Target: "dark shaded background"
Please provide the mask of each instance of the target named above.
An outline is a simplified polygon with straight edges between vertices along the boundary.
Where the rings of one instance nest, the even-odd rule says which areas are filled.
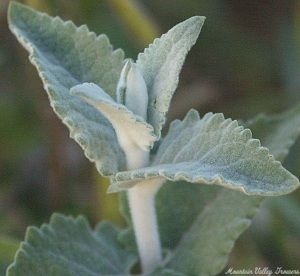
[[[172,103],[169,119],[180,118],[192,107],[197,108],[202,115],[209,111],[223,112],[227,118],[248,119],[260,112],[275,113],[287,109],[300,100],[300,1],[261,0],[209,0],[169,0],[135,1],[134,9],[140,14],[127,19],[123,5],[128,5],[129,0],[75,0],[28,0],[23,2],[41,11],[74,21],[78,25],[86,23],[94,32],[107,34],[115,48],[123,48],[128,57],[135,58],[138,53],[151,42],[153,36],[164,32],[177,23],[193,15],[205,15],[207,19],[197,43],[192,49],[184,66],[177,92]],[[0,262],[2,270],[10,262],[18,241],[23,239],[27,225],[38,225],[48,220],[52,212],[57,211],[69,214],[85,213],[93,224],[102,219],[110,219],[119,224],[124,224],[117,211],[116,196],[105,195],[106,181],[98,176],[92,164],[88,162],[75,142],[68,137],[68,132],[51,110],[46,94],[34,68],[29,63],[27,55],[7,28],[6,13],[9,0],[1,0],[0,5],[0,189]],[[233,268],[274,267],[280,266],[290,269],[300,269],[300,192],[267,201],[251,227],[240,239],[231,257],[230,264]],[[295,158],[300,152],[300,142],[293,147],[291,156],[284,165],[299,177],[300,167]],[[142,20],[146,20],[148,28],[143,36],[137,28]]]

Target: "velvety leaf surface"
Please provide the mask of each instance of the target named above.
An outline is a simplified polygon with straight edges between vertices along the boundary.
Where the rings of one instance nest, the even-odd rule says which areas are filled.
[[[227,262],[233,243],[246,228],[263,198],[244,195],[241,193],[218,187],[213,190],[208,187],[192,185],[186,185],[184,194],[181,191],[184,183],[169,183],[159,191],[156,199],[157,203],[158,218],[162,225],[161,230],[161,235],[164,246],[168,248],[173,248],[178,242],[178,238],[184,235],[191,238],[184,238],[181,242],[169,265],[175,270],[197,275],[215,275],[221,272]],[[298,106],[285,113],[271,117],[271,119],[265,116],[256,118],[251,122],[255,129],[254,133],[256,138],[261,139],[263,144],[267,146],[274,144],[274,141],[283,141],[283,143],[276,145],[281,149],[273,152],[276,158],[282,162],[289,149],[297,138],[296,134],[300,126],[297,113]],[[180,206],[180,193],[181,195],[181,201],[184,205],[180,213],[180,217],[187,217],[190,219],[180,220],[180,223],[174,223],[178,214],[178,210],[172,202]],[[191,254],[190,259],[185,257],[181,259],[182,254]],[[273,127],[270,127],[267,122],[274,122]],[[168,233],[171,235],[172,239],[168,238]],[[193,210],[198,209],[198,214],[199,215]],[[201,256],[201,258],[195,258],[195,256]],[[209,205],[204,209],[205,204]],[[174,202],[174,197],[177,198]],[[170,203],[171,208],[168,207]]]
[[[183,181],[175,182],[167,181],[161,188],[156,197],[156,207],[158,218],[158,222],[162,244],[164,248],[173,249],[177,246],[183,234],[184,233],[189,230],[195,219],[202,210],[215,199],[216,195],[220,190],[219,186],[197,185]]]
[[[136,257],[122,248],[117,240],[118,230],[108,223],[101,223],[93,232],[90,228],[87,222],[83,217],[73,218],[57,214],[53,215],[49,224],[45,224],[40,228],[33,227],[29,228],[26,234],[25,240],[16,255],[14,263],[8,268],[7,276],[20,275],[27,275],[36,276],[44,275],[61,276],[74,276],[83,275],[87,276],[106,275],[128,275],[130,269],[136,260]]]
[[[221,272],[224,268],[227,262],[233,244],[238,237],[246,228],[263,198],[248,196],[236,191],[232,191],[216,186],[197,185],[185,182],[167,182],[160,190],[156,198],[156,206],[162,243],[165,248],[174,249],[178,244],[183,235],[189,236],[189,228],[193,237],[186,241],[182,241],[174,256],[169,266],[178,272],[188,273],[196,275],[215,275]],[[297,120],[292,119],[297,117],[296,113],[297,107],[290,111],[276,116],[276,128],[268,128],[268,121],[267,116],[258,127],[254,124],[255,129],[254,134],[256,138],[262,139],[263,145],[268,146],[269,141],[279,141],[280,139],[285,142],[277,146],[283,150],[275,151],[275,157],[282,162],[285,156],[281,152],[287,152],[293,143],[297,138],[295,134],[298,130],[300,126]],[[168,134],[165,139],[173,140],[183,129],[179,121],[175,121]],[[123,232],[123,239],[133,248],[132,234]],[[206,253],[211,259],[206,263],[194,256],[206,256]],[[277,131],[280,129],[284,130],[284,125],[288,123],[291,119],[290,131]],[[194,253],[189,262],[187,257],[182,258],[182,264],[180,257],[184,254],[190,255],[190,251]],[[162,152],[166,150],[166,142],[165,146],[161,145]],[[122,205],[126,207],[126,202],[123,198]],[[286,114],[290,114],[292,118],[288,118]],[[224,218],[229,221],[224,222]],[[225,205],[220,207],[221,203]],[[215,239],[219,240],[218,244]],[[125,209],[125,213],[129,211]],[[204,207],[208,204],[207,208]]]
[[[153,43],[142,53],[138,55],[137,63],[144,77],[148,90],[149,99],[148,108],[148,122],[153,125],[156,134],[159,138],[162,127],[166,120],[166,114],[169,108],[170,102],[173,94],[178,85],[179,75],[186,56],[188,52],[195,43],[200,32],[205,19],[205,17],[198,16],[194,16],[175,26],[160,38],[155,39]]]
[[[175,251],[168,266],[174,270],[189,275],[216,275],[226,266],[228,259],[228,255],[231,251],[235,241],[246,228],[250,225],[252,216],[254,216],[261,201],[261,198],[245,195],[238,192],[226,189],[222,189],[214,200],[209,204],[204,209],[194,222],[191,228],[183,237]]]
[[[85,82],[93,82],[100,86],[113,98],[123,61],[123,52],[119,50],[113,51],[108,39],[104,34],[97,37],[95,33],[90,32],[86,26],[77,27],[70,21],[64,22],[59,17],[52,18],[45,14],[37,12],[18,3],[11,2],[9,10],[9,27],[24,47],[28,50],[32,64],[36,67],[49,97],[51,105],[56,113],[70,129],[70,136],[78,142],[89,159],[95,163],[99,172],[105,175],[110,175],[125,167],[125,158],[118,145],[115,133],[110,123],[94,108],[69,93],[70,87]]]
[[[99,87],[92,83],[85,83],[76,86],[71,89],[71,94],[76,95],[80,97],[88,103],[96,108],[110,121],[114,128],[116,132],[119,139],[127,139],[126,143],[129,144],[136,145],[140,148],[144,150],[148,150],[153,144],[156,139],[156,137],[153,132],[153,127],[145,122],[143,118],[136,115],[125,106],[116,102],[109,96]]]
[[[283,168],[280,162],[276,161],[266,148],[261,147],[259,140],[252,139],[250,130],[239,126],[237,122],[230,119],[225,120],[222,114],[216,114],[208,113],[200,120],[197,111],[191,110],[182,122],[176,121],[171,125],[169,133],[164,140],[159,149],[151,167],[143,168],[131,171],[117,173],[113,178],[113,182],[109,191],[117,191],[121,189],[130,187],[135,184],[141,179],[158,177],[174,181],[182,180],[193,183],[206,184],[214,184],[228,188],[242,191],[247,194],[252,195],[277,195],[289,193],[299,186],[299,180],[289,172]]]

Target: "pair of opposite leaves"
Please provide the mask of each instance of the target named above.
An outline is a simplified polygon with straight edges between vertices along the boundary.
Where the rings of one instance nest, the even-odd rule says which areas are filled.
[[[177,120],[172,123],[165,138],[161,139],[161,132],[172,96],[178,84],[178,77],[186,55],[196,41],[204,21],[203,17],[193,17],[173,27],[170,31],[154,41],[143,53],[139,54],[135,64],[126,64],[121,75],[124,64],[123,51],[113,50],[106,36],[102,35],[98,37],[84,26],[78,28],[71,22],[64,22],[57,17],[53,19],[44,14],[38,13],[15,2],[10,8],[9,24],[12,31],[30,53],[30,60],[37,68],[49,96],[51,104],[57,114],[69,128],[71,135],[83,148],[87,157],[96,164],[98,171],[102,174],[110,177],[112,181],[109,191],[114,192],[126,189],[147,178],[159,178],[173,181],[184,180],[188,182],[204,184],[215,184],[242,191],[248,194],[263,195],[277,195],[289,193],[299,186],[298,179],[281,166],[280,162],[276,161],[266,148],[261,147],[259,140],[252,139],[251,131],[240,126],[230,119],[224,119],[224,115],[208,113],[201,119],[196,111],[191,110],[182,121]],[[139,149],[145,151],[149,150],[155,141],[158,146],[145,167],[126,171],[127,151]],[[144,82],[148,98],[141,97],[137,106],[146,105],[147,115],[143,116],[133,104],[137,94],[129,92],[136,82],[128,79],[130,70],[139,72],[132,75],[139,77],[138,83]]]
[[[195,17],[179,24],[152,44],[146,51],[138,56],[137,65],[146,84],[148,96],[147,121],[134,114],[125,106],[119,103],[126,103],[126,95],[121,95],[119,102],[115,102],[117,87],[123,65],[124,56],[121,50],[113,51],[107,37],[103,35],[98,37],[84,26],[76,28],[74,24],[36,12],[22,5],[11,2],[9,17],[10,28],[30,53],[30,59],[37,68],[49,96],[51,104],[57,114],[69,128],[72,136],[83,148],[87,157],[95,163],[99,172],[112,178],[111,190],[118,191],[133,185],[136,181],[151,177],[159,177],[176,181],[180,179],[203,184],[217,184],[230,188],[243,190],[250,194],[274,195],[288,193],[299,185],[298,180],[288,172],[268,154],[268,150],[261,147],[258,141],[251,138],[251,132],[240,127],[237,122],[229,119],[225,120],[222,114],[207,114],[200,120],[197,111],[190,111],[182,122],[177,120],[172,123],[168,133],[151,152],[151,162],[149,167],[126,172],[126,159],[119,145],[115,131],[111,124],[103,114],[77,97],[70,94],[70,89],[84,83],[95,83],[87,85],[97,90],[96,99],[88,96],[94,91],[73,88],[73,92],[78,94],[95,105],[99,103],[113,109],[112,115],[137,127],[127,129],[133,138],[142,134],[137,130],[139,125],[143,130],[147,126],[155,140],[159,138],[172,95],[177,85],[179,72],[188,51],[195,42],[203,22],[203,18]],[[158,217],[161,222],[161,239],[165,248],[176,245],[175,253],[166,267],[190,275],[215,275],[223,269],[234,242],[250,223],[249,219],[255,214],[260,198],[246,196],[227,189],[217,189],[218,196],[212,201],[206,191],[216,190],[202,185],[198,187],[179,182],[174,185],[165,185],[158,196]],[[130,270],[133,256],[122,248],[117,240],[117,234],[105,225],[92,232],[85,221],[79,219],[75,220],[56,215],[51,220],[50,225],[45,225],[40,229],[32,228],[27,233],[25,241],[16,257],[15,262],[8,271],[11,276],[27,270],[31,276],[35,270],[40,272],[43,261],[45,270],[58,271],[63,275],[72,271],[95,271],[95,273],[120,274]],[[267,125],[269,131],[274,135],[274,127],[280,129],[270,141],[262,141],[270,145],[275,155],[282,160],[291,144],[299,134],[292,125],[299,122],[298,109],[270,121],[262,117],[250,125],[259,128]],[[196,203],[188,205],[192,208],[178,208],[176,197],[184,198]],[[192,217],[193,225],[181,220],[176,229],[170,212],[175,212],[176,219]],[[201,188],[201,201],[197,193],[194,200],[195,189],[188,189],[185,198],[181,191],[182,187],[193,188]],[[203,212],[191,212],[193,207],[210,202],[209,208],[204,208]],[[58,264],[57,251],[63,243],[66,247]],[[89,245],[87,258],[83,258],[87,244]],[[73,255],[74,250],[68,251],[70,247],[82,253]],[[290,133],[281,127],[286,122]],[[178,246],[178,240],[184,235],[187,239],[183,239]],[[172,209],[169,201],[175,197]],[[167,196],[168,206],[164,203]],[[114,266],[109,266],[113,259]],[[49,251],[53,252],[51,260]],[[78,262],[81,266],[73,266]],[[111,247],[107,247],[108,240]],[[104,91],[110,96],[105,96]]]

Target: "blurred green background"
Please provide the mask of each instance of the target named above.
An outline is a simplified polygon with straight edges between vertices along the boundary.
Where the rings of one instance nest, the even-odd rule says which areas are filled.
[[[228,117],[245,120],[261,112],[276,113],[291,107],[295,102],[300,101],[300,1],[259,0],[163,0],[141,1],[119,0],[25,0],[19,1],[37,9],[73,21],[78,25],[87,24],[93,32],[107,34],[115,48],[123,48],[127,57],[133,58],[156,37],[177,23],[193,15],[205,15],[207,19],[197,43],[189,54],[182,72],[178,89],[172,103],[169,119],[180,118],[192,107],[198,109],[202,115],[208,111],[223,112]],[[93,225],[102,219],[109,219],[120,225],[124,223],[117,210],[117,195],[106,195],[107,181],[98,176],[92,164],[88,163],[78,145],[68,137],[68,131],[56,117],[49,106],[46,94],[35,70],[28,61],[27,54],[8,30],[6,16],[8,0],[0,0],[0,192],[0,274],[4,273],[6,265],[11,262],[19,241],[23,239],[26,227],[48,221],[52,211],[70,214],[84,213]],[[300,269],[300,190],[291,195],[265,201],[259,214],[250,228],[239,240],[231,256],[229,266],[234,268],[275,267],[281,266],[288,269]],[[300,166],[296,158],[300,153],[300,141],[293,148],[285,166],[300,177]]]

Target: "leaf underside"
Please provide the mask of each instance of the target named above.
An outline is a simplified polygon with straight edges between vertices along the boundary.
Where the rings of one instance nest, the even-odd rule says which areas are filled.
[[[71,94],[78,96],[99,110],[112,124],[117,134],[117,136],[121,135],[124,140],[125,136],[132,144],[136,145],[140,148],[144,150],[149,150],[152,146],[156,138],[153,132],[153,127],[145,122],[144,119],[134,114],[125,106],[117,103],[110,97],[99,87],[92,83],[86,83],[75,86],[71,90]]]
[[[186,56],[188,52],[195,43],[198,37],[205,19],[205,17],[198,16],[194,16],[178,24],[161,37],[154,40],[154,42],[145,49],[144,52],[139,54],[136,62],[141,71],[147,86],[149,99],[148,108],[148,121],[154,128],[155,134],[160,137],[162,128],[166,120],[166,114],[169,108],[170,102],[174,92],[178,85],[179,75]]]
[[[168,134],[160,146],[151,167],[143,168],[131,171],[119,172],[113,178],[113,182],[110,191],[117,191],[121,189],[130,187],[139,181],[148,178],[158,177],[173,181],[177,181],[182,180],[193,183],[208,184],[214,184],[228,188],[242,191],[250,195],[278,195],[288,193],[295,189],[300,185],[298,179],[282,167],[281,163],[275,160],[273,156],[269,154],[268,149],[260,146],[259,140],[252,139],[250,130],[239,126],[237,122],[230,119],[225,120],[222,114],[216,114],[208,113],[200,120],[197,111],[191,110],[187,115],[183,121],[175,121],[171,126]]]
[[[59,17],[52,18],[45,14],[37,12],[19,3],[11,2],[8,18],[10,28],[20,42],[29,52],[31,62],[37,69],[49,97],[51,105],[55,112],[70,129],[70,136],[77,141],[84,151],[87,158],[96,163],[97,170],[104,175],[110,175],[125,167],[125,157],[117,142],[116,136],[113,128],[106,118],[100,114],[97,110],[69,93],[71,87],[84,82],[92,82],[100,86],[113,98],[118,80],[121,71],[124,55],[121,50],[113,50],[108,38],[104,35],[97,36],[88,30],[86,26],[77,27],[70,21],[64,22]]]
[[[8,269],[7,276],[22,275],[27,275],[38,276],[42,275],[73,276],[83,275],[87,276],[106,275],[128,275],[129,271],[136,260],[136,257],[122,248],[117,240],[118,230],[108,223],[101,223],[93,232],[90,228],[87,222],[83,217],[73,218],[60,215],[54,214],[51,219],[49,224],[45,224],[40,228],[32,227],[28,229],[25,239],[17,253],[14,263]]]

